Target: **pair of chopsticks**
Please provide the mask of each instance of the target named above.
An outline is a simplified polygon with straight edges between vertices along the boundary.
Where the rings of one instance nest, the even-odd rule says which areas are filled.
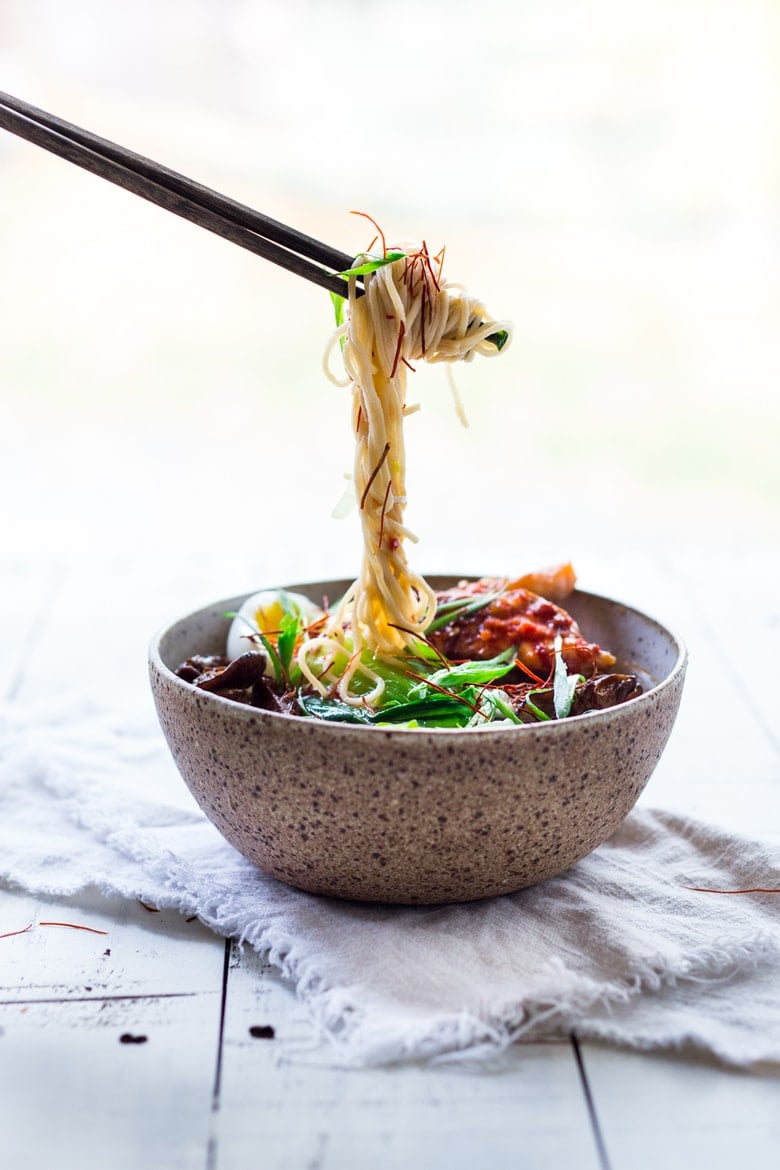
[[[48,151],[341,296],[345,296],[347,285],[338,274],[353,267],[353,257],[291,228],[155,162],[0,91],[0,127]]]

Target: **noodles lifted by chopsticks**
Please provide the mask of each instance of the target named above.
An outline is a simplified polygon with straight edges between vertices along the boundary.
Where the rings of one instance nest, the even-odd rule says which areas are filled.
[[[413,361],[448,362],[471,360],[474,354],[496,355],[496,333],[508,340],[510,325],[492,320],[480,301],[468,295],[462,286],[441,279],[441,255],[431,258],[424,243],[419,247],[403,246],[404,256],[365,276],[365,295],[358,296],[354,277],[349,279],[348,320],[334,337],[342,341],[344,365],[353,395],[352,418],[356,441],[353,480],[362,525],[363,555],[361,573],[330,617],[322,633],[304,644],[299,660],[303,672],[315,688],[325,695],[331,683],[330,668],[347,653],[347,662],[339,677],[338,693],[345,702],[371,705],[380,699],[385,684],[360,661],[364,648],[380,659],[397,658],[420,638],[434,615],[437,603],[428,584],[408,567],[404,540],[415,539],[403,524],[406,499],[403,421],[406,413],[406,375]],[[359,668],[363,681],[360,694],[353,693],[353,678]],[[366,691],[366,676],[373,687]]]

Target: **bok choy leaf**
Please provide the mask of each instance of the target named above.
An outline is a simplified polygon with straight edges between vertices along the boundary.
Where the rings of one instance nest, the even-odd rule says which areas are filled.
[[[583,675],[572,675],[568,673],[562,650],[562,635],[557,634],[554,641],[555,664],[553,680],[553,699],[556,718],[561,720],[569,715],[578,683],[586,681]]]

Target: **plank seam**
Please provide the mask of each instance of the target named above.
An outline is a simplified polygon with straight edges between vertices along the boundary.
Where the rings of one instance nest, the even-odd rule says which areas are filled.
[[[572,1030],[570,1037],[588,1113],[601,1170],[612,1170],[601,1127],[596,1111],[594,1099],[587,1075],[578,1039],[576,1033]]]
[[[11,999],[0,1000],[0,1006],[26,1006],[48,1004],[86,1003],[98,1003],[120,1001],[156,1001],[164,999],[189,997],[213,994],[208,992],[151,993],[76,996]]]
[[[206,1170],[216,1170],[217,1164],[218,1139],[216,1122],[220,1106],[227,994],[231,955],[232,955],[232,941],[228,938],[225,942],[222,978],[221,997],[214,1082],[212,1094],[210,1133],[207,1147]]]

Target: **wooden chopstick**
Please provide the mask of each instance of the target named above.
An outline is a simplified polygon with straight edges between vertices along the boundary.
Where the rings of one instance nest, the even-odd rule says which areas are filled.
[[[291,228],[155,162],[14,97],[0,91],[0,127],[246,249],[341,296],[346,294],[346,282],[336,274],[353,266],[353,257]]]

